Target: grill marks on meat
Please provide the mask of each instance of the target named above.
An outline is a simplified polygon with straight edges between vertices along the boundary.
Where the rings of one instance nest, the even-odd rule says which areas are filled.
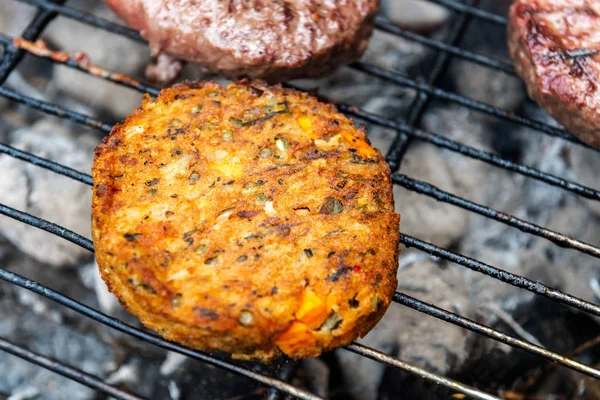
[[[515,62],[516,71],[525,81],[529,95],[546,109],[548,113],[583,141],[593,146],[600,147],[600,93],[597,86],[600,80],[600,0],[516,0],[511,7],[509,19],[508,36],[509,53]]]
[[[212,70],[231,78],[250,77],[276,81],[305,76],[320,76],[360,57],[365,49],[372,30],[374,17],[378,10],[379,0],[200,0],[192,1],[170,0],[105,0],[110,7],[149,41],[153,54],[167,53],[184,60],[197,62]]]

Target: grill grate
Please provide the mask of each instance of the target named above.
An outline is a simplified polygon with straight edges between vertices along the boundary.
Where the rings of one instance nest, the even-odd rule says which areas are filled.
[[[462,208],[550,241],[561,247],[569,248],[600,258],[600,248],[441,190],[430,183],[416,180],[397,172],[412,141],[416,139],[558,187],[592,200],[600,200],[599,191],[477,149],[437,134],[416,128],[431,99],[438,98],[565,140],[587,147],[567,131],[436,87],[437,80],[450,58],[455,57],[506,73],[514,75],[514,68],[507,62],[461,49],[459,45],[470,19],[475,18],[499,25],[506,25],[506,18],[477,8],[477,0],[464,3],[453,0],[429,0],[457,12],[445,43],[397,28],[381,17],[376,20],[376,28],[440,51],[426,84],[405,75],[361,62],[353,63],[351,67],[361,72],[417,91],[417,95],[410,109],[406,123],[387,119],[345,104],[338,104],[339,110],[349,115],[395,131],[396,138],[386,157],[393,172],[392,182],[407,189]],[[143,42],[138,33],[128,28],[63,5],[63,1],[31,0],[17,0],[37,7],[37,14],[20,36],[26,41],[13,42],[13,38],[0,34],[0,44],[5,49],[0,63],[0,86],[4,82],[26,53],[47,59],[135,90],[156,96],[158,89],[132,80],[128,77],[80,64],[71,58],[58,58],[31,45],[55,17],[59,15]],[[275,376],[267,376],[227,360],[166,341],[156,335],[142,331],[104,314],[27,278],[0,268],[0,279],[29,290],[76,311],[94,320],[139,339],[245,376],[271,388],[264,398],[274,400],[283,392],[304,399],[318,399],[318,397],[288,383],[294,375],[296,365],[288,360],[283,362]],[[600,316],[599,306],[533,281],[401,233],[400,240],[405,246],[414,248],[594,315]],[[522,340],[396,291],[394,302],[547,359],[595,378],[600,378],[600,371],[526,341]],[[105,383],[99,378],[27,350],[0,338],[0,349],[27,360],[117,398],[134,399],[138,397]],[[360,344],[352,343],[344,349],[411,373],[477,399],[498,399],[496,397],[447,378],[433,374]],[[43,102],[1,86],[0,96],[56,116],[108,133],[112,126],[92,117]],[[82,236],[51,222],[0,204],[0,213],[68,240],[92,252],[94,243]],[[92,176],[0,143],[0,152],[92,186]]]

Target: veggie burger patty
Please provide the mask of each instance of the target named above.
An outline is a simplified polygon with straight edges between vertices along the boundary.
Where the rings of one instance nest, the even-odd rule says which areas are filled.
[[[146,96],[140,108],[115,128],[97,149],[94,162],[93,235],[100,272],[108,286],[126,308],[148,326],[166,338],[198,349],[226,351],[235,357],[268,360],[283,354],[296,358],[319,355],[323,351],[349,343],[370,330],[386,311],[396,286],[399,216],[395,213],[389,169],[380,153],[369,145],[364,130],[355,128],[352,121],[332,107],[304,93],[244,80],[224,88],[213,82],[179,84],[161,91],[156,100]]]

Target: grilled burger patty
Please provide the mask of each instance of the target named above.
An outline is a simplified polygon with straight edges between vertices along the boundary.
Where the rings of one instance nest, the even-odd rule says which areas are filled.
[[[243,81],[224,88],[213,82],[180,84],[160,92],[156,100],[146,96],[141,107],[115,128],[97,149],[94,163],[93,232],[97,260],[103,279],[125,307],[149,327],[169,339],[198,349],[226,351],[240,358],[271,359],[283,353],[295,358],[319,355],[322,351],[343,345],[368,332],[384,314],[396,287],[399,215],[395,214],[389,168],[379,152],[369,146],[364,130],[355,128],[352,121],[332,107],[298,91]]]
[[[525,81],[529,95],[549,112],[548,113],[583,141],[593,146],[600,147],[600,94],[598,87],[600,80],[600,55],[598,51],[600,44],[600,0],[515,0],[510,9],[508,32],[508,45],[511,56],[515,62],[516,71]]]
[[[105,0],[111,8],[149,41],[153,54],[165,52],[181,59],[199,63],[210,69],[231,78],[248,77],[277,81],[300,77],[320,76],[360,57],[364,51],[372,31],[374,17],[378,10],[378,0],[199,0],[194,2],[178,0]]]

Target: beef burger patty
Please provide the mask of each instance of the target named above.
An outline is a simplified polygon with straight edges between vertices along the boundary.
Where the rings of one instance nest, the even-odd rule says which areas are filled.
[[[510,9],[508,32],[508,45],[510,54],[515,62],[516,71],[525,81],[529,95],[537,102],[546,109],[548,113],[584,142],[596,147],[600,147],[600,93],[598,86],[600,79],[600,0],[515,0]]]
[[[105,0],[112,9],[149,41],[153,54],[166,53],[180,59],[200,63],[209,69],[231,78],[248,77],[264,79],[270,81],[280,81],[298,77],[316,77],[329,72],[360,57],[364,51],[372,31],[374,17],[378,10],[379,0],[199,0],[195,1],[169,0]]]

